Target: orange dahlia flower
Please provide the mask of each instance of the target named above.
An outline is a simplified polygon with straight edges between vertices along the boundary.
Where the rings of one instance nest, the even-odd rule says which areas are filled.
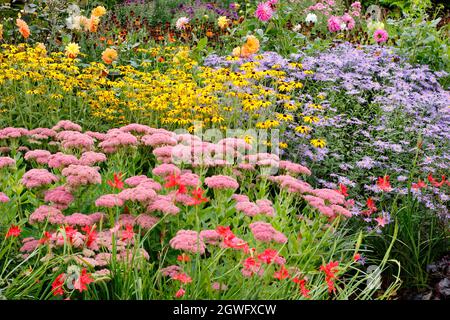
[[[112,64],[112,62],[117,60],[118,56],[118,54],[116,50],[114,49],[108,48],[104,50],[102,54],[102,60],[107,64]]]
[[[21,19],[17,18],[19,19],[16,19],[16,24],[19,29],[19,31],[24,38],[26,39],[29,37],[31,33],[29,27],[25,21]]]

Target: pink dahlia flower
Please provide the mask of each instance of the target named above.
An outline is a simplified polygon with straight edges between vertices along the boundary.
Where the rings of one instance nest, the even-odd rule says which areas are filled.
[[[379,29],[375,31],[373,36],[374,40],[378,43],[383,43],[387,41],[388,39],[388,32],[383,29]]]
[[[331,32],[337,32],[341,30],[341,24],[342,22],[340,18],[335,16],[333,16],[328,19],[328,30]]]
[[[268,2],[261,2],[263,3],[259,3],[255,12],[255,16],[261,21],[265,22],[269,20],[272,16],[274,12],[271,6]]]

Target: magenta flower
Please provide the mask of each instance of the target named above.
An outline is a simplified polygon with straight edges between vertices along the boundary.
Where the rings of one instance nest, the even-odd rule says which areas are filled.
[[[255,12],[255,16],[261,21],[265,22],[269,20],[272,16],[273,14],[273,10],[271,6],[268,2],[261,2],[263,3],[259,3]]]
[[[9,197],[6,194],[2,192],[0,192],[0,203],[6,203],[10,201]]]
[[[375,31],[373,36],[374,40],[378,43],[383,43],[387,41],[388,39],[388,32],[383,29],[379,29]]]
[[[342,21],[345,25],[347,30],[352,30],[355,26],[355,21],[352,16],[347,13],[345,13],[341,18]]]
[[[342,23],[340,18],[335,16],[333,16],[328,19],[328,30],[331,32],[337,32],[341,30],[341,23]]]

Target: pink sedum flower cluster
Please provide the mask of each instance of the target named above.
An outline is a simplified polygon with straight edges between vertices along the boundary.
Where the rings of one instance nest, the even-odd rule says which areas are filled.
[[[62,170],[62,175],[66,177],[67,183],[70,187],[75,188],[83,185],[94,184],[100,184],[102,181],[101,176],[98,172],[97,168],[81,165],[69,165],[69,167]]]
[[[256,240],[263,242],[268,242],[273,241],[279,243],[286,243],[287,241],[287,237],[282,233],[274,229],[272,225],[269,223],[259,221],[251,224],[249,226],[253,235]]]
[[[15,160],[9,157],[0,157],[0,169],[14,166],[16,162],[15,161]]]
[[[205,183],[209,188],[214,189],[229,189],[234,190],[240,187],[237,181],[233,178],[228,176],[220,175],[214,175],[216,176],[212,176],[205,179]]]
[[[178,250],[187,251],[192,253],[196,253],[205,254],[205,244],[200,236],[196,231],[190,230],[179,230],[174,238],[171,239],[169,243],[172,248]]]
[[[58,181],[60,179],[59,178],[45,169],[31,169],[24,174],[21,180],[21,183],[26,186],[25,187],[29,189],[34,188],[36,188],[48,185]]]
[[[70,193],[64,186],[60,186],[53,189],[51,189],[45,192],[44,197],[44,201],[51,203],[54,207],[63,210],[69,207],[69,206],[74,200],[72,193]]]

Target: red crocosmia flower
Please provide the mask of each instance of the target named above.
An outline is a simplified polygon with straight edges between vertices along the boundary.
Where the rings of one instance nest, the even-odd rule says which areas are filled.
[[[181,184],[179,184],[178,187],[177,193],[184,194],[187,192],[187,189],[185,185]]]
[[[323,271],[326,275],[326,276],[331,278],[335,278],[335,273],[337,272],[337,268],[339,264],[339,262],[337,261],[332,261],[327,264],[320,267],[320,271]]]
[[[79,290],[79,292],[81,292],[85,290],[87,290],[87,285],[91,283],[94,279],[92,278],[91,274],[88,274],[86,269],[84,267],[78,279],[76,281],[75,279],[74,285],[73,285],[75,289]]]
[[[380,190],[387,192],[392,191],[392,187],[389,180],[391,178],[387,175],[383,176],[385,177],[379,177],[377,181],[377,185]]]
[[[9,229],[6,234],[6,238],[11,237],[18,237],[20,235],[21,231],[20,227],[19,226],[11,225]]]
[[[229,227],[218,226],[216,229],[216,232],[223,237],[223,242],[225,246],[230,248],[237,249],[241,250],[242,249],[246,254],[249,253],[250,247],[249,249],[248,243],[236,237]]]
[[[184,296],[185,292],[185,291],[182,287],[176,292],[175,296],[176,298],[180,298],[180,297]]]
[[[92,226],[94,227],[88,226],[86,226],[82,227],[82,231],[86,232],[87,239],[86,244],[88,247],[92,245],[92,244],[97,238],[97,232],[95,231],[96,225]]]
[[[446,176],[444,175],[441,176],[441,180],[442,181],[438,182],[433,177],[431,173],[428,176],[428,181],[435,187],[439,188],[444,184],[446,183]]]
[[[65,226],[64,228],[66,236],[70,243],[71,242],[72,242],[73,237],[76,233],[78,231],[71,226]]]
[[[179,281],[184,284],[190,283],[192,282],[192,278],[186,274],[184,273],[178,273],[173,276],[172,277],[173,280]]]
[[[135,234],[133,230],[133,226],[132,225],[128,225],[125,227],[125,231],[124,229],[121,234],[122,238],[121,237],[122,241],[129,240],[133,239],[133,238]]]
[[[292,281],[300,285],[300,291],[303,297],[308,298],[310,298],[309,292],[311,291],[306,288],[306,279],[300,279],[297,277],[296,277],[292,279]]]
[[[64,291],[63,287],[66,279],[66,275],[63,273],[59,275],[58,275],[51,285],[52,287],[52,292],[54,296],[61,295],[63,295],[65,291]]]
[[[182,254],[177,256],[177,260],[181,262],[188,262],[192,259],[186,254],[184,253]]]
[[[339,193],[341,193],[344,197],[348,197],[349,196],[347,192],[348,190],[348,189],[344,184],[340,183],[339,186],[339,190],[338,188]]]
[[[245,254],[249,253],[249,248],[248,243],[238,238],[233,235],[229,235],[231,236],[226,236],[224,239],[224,245],[227,247],[239,250],[243,250]]]
[[[169,188],[178,187],[178,193],[182,193],[183,194],[187,192],[187,189],[185,185],[181,183],[180,175],[174,173],[170,175],[169,175],[165,178],[166,182],[164,186],[164,187]]]
[[[269,264],[273,262],[278,256],[278,251],[276,250],[270,249],[266,249],[264,252],[258,255],[258,259],[263,262],[267,264]]]
[[[274,278],[279,279],[277,280],[282,280],[288,278],[289,278],[289,273],[287,269],[286,269],[284,265],[283,264],[278,272],[277,270],[274,274]]]
[[[417,183],[413,183],[412,186],[412,188],[418,190],[416,189],[426,188],[427,184],[423,181],[420,178]]]
[[[51,234],[47,231],[45,231],[42,238],[39,240],[39,244],[43,244],[46,243],[50,240],[51,236]]]
[[[365,210],[361,212],[363,214],[367,216],[369,216],[373,213],[377,211],[377,206],[376,208],[375,203],[371,197],[369,197],[366,202],[366,203],[368,210]]]
[[[169,175],[165,178],[166,182],[164,186],[164,187],[168,188],[177,187],[180,181],[180,176],[174,173],[170,175]]]
[[[197,188],[191,192],[192,200],[192,205],[198,205],[202,203],[208,202],[209,199],[205,197],[203,197],[204,190],[200,189],[202,188]]]
[[[244,260],[243,265],[246,269],[253,269],[251,270],[258,269],[261,265],[261,263],[256,259],[252,257],[248,257],[248,258]]]
[[[356,262],[360,260],[361,259],[361,255],[358,253],[357,253],[353,256],[353,260]]]
[[[234,235],[229,226],[225,227],[223,226],[219,226],[216,228],[216,232],[220,235],[224,237],[232,235],[233,237]]]
[[[116,174],[115,172],[113,175],[113,180],[109,180],[107,181],[108,185],[112,187],[113,188],[120,190],[124,188],[124,183],[122,180],[122,174],[120,173]]]
[[[334,281],[333,281],[336,277],[337,268],[340,262],[336,261],[334,262],[332,261],[325,265],[322,265],[319,270],[324,272],[325,274],[325,280],[327,284],[329,293],[334,292],[335,290]]]
[[[375,207],[375,203],[372,198],[369,197],[367,200],[367,205],[368,209],[372,212],[376,212],[377,210],[376,205]]]

